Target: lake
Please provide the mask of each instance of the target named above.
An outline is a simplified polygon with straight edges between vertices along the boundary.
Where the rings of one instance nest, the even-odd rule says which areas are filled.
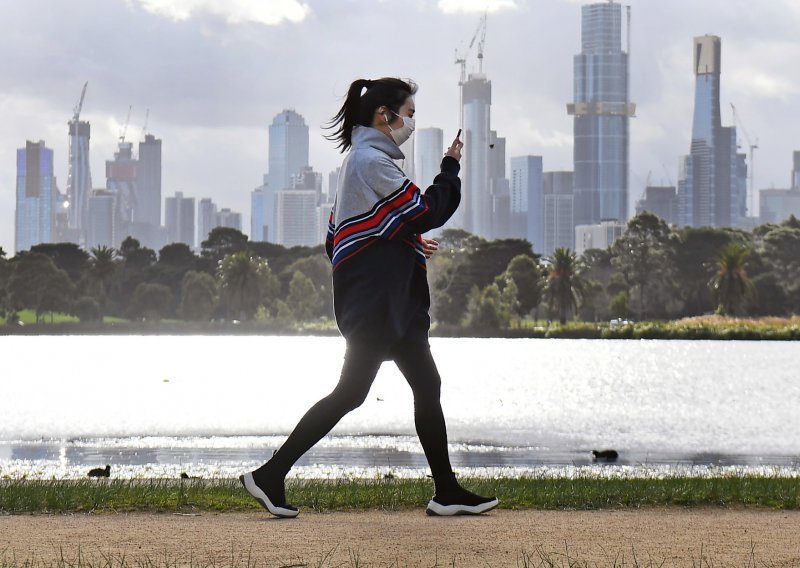
[[[800,343],[763,342],[433,338],[431,344],[443,380],[442,399],[455,469],[475,475],[676,475],[725,471],[796,475],[800,468]],[[232,476],[264,462],[309,407],[332,389],[338,378],[345,345],[342,338],[259,336],[6,336],[0,338],[4,359],[0,382],[0,477],[83,477],[88,468],[109,463],[117,477],[172,477],[184,471],[197,476]],[[414,431],[412,393],[394,364],[387,361],[382,368],[364,405],[349,415],[292,470],[299,477],[417,476],[426,473],[426,463]],[[592,464],[590,450],[616,448],[621,459],[612,467]]]

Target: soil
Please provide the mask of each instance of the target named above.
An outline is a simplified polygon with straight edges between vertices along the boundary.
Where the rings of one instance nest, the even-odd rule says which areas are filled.
[[[18,515],[0,517],[0,565],[22,566],[26,560],[35,564],[77,564],[79,550],[83,565],[119,565],[124,554],[125,566],[155,565],[246,566],[534,566],[618,566],[622,565],[669,566],[759,565],[800,566],[800,511],[774,511],[755,509],[695,509],[659,508],[639,510],[564,511],[499,510],[477,517],[434,518],[426,516],[422,510],[319,513],[305,511],[296,519],[275,519],[266,513],[128,514]]]

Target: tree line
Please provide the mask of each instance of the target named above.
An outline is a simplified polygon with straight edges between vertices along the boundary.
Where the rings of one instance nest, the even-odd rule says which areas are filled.
[[[428,263],[433,318],[437,325],[488,331],[511,327],[530,319],[602,321],[613,318],[672,319],[715,312],[728,315],[783,316],[800,313],[800,223],[794,216],[780,225],[761,225],[750,232],[729,228],[671,227],[653,214],[643,213],[630,220],[624,233],[608,250],[591,249],[580,256],[565,248],[545,258],[534,253],[529,242],[521,239],[486,240],[461,230],[447,229],[440,234],[440,249]],[[0,248],[0,314],[11,322],[22,309],[34,310],[38,322],[47,312],[69,313],[85,321],[97,321],[107,316],[136,320],[174,319],[197,322],[242,320],[273,320],[288,324],[333,318],[330,264],[322,247],[285,247],[271,243],[252,241],[235,229],[216,227],[202,244],[198,255],[183,243],[171,243],[157,252],[128,237],[118,249],[99,247],[86,251],[71,243],[41,244],[8,259]]]

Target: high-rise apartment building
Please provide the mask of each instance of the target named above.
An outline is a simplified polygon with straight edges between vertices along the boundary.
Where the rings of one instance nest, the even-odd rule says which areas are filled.
[[[139,223],[145,223],[155,226],[161,226],[162,178],[162,140],[148,133],[143,142],[139,142],[138,147],[137,181],[136,204],[133,213],[133,221]]]
[[[269,188],[266,182],[251,192],[251,221],[250,240],[257,241],[270,241],[274,242],[274,192],[269,191]]]
[[[229,208],[223,208],[218,211],[215,217],[215,227],[223,227],[235,229],[241,232],[242,228],[242,218],[241,213],[231,211]]]
[[[442,129],[438,128],[423,128],[415,131],[416,145],[415,178],[411,179],[423,190],[432,184],[433,180],[440,172],[440,165],[444,154],[443,133]]]
[[[274,191],[279,191],[291,187],[291,176],[300,172],[303,168],[308,166],[309,156],[309,131],[303,117],[293,110],[284,110],[275,117],[269,128],[268,186]]]
[[[25,251],[38,244],[52,242],[54,234],[58,192],[53,171],[53,150],[46,147],[44,141],[36,143],[27,141],[25,147],[17,150],[16,202],[15,219],[15,252]]]
[[[679,220],[680,225],[725,227],[737,225],[746,215],[746,182],[747,170],[743,154],[737,154],[736,128],[722,126],[720,108],[721,42],[719,36],[707,35],[694,38],[695,101],[690,154],[681,158],[678,188]]]
[[[800,219],[800,189],[763,189],[759,191],[759,219],[762,224],[769,223],[778,224],[788,219],[792,215]]]
[[[332,203],[334,201],[338,187],[338,182],[341,170],[341,167],[337,167],[337,168],[329,173],[328,178],[328,186],[327,197],[324,201]]]
[[[629,54],[622,50],[622,8],[620,4],[611,1],[582,6],[582,50],[574,59],[574,102],[567,105],[568,113],[574,117],[574,212],[576,224],[595,224],[604,219],[616,219],[623,223],[627,221],[628,214],[629,158],[629,119],[635,115],[635,105],[629,102]]]
[[[165,225],[167,236],[168,244],[181,242],[192,248],[195,248],[195,199],[184,197],[182,192],[176,192],[175,197],[167,197],[165,201]]]
[[[541,156],[528,155],[524,156],[512,157],[510,161],[510,222],[512,230],[512,236],[526,239],[532,244],[535,251],[541,253],[543,249],[544,240],[542,182],[543,162]]]
[[[599,223],[591,225],[577,225],[575,228],[575,252],[579,255],[590,249],[599,249],[603,250],[609,247],[624,233],[626,225],[615,220],[604,220]]]
[[[198,245],[201,245],[203,241],[207,240],[208,236],[212,229],[218,226],[217,218],[218,212],[217,205],[209,198],[203,198],[198,202],[197,219],[197,224],[198,228],[197,241]]]
[[[669,225],[673,225],[678,223],[678,196],[675,186],[646,186],[643,198],[637,202],[636,209],[636,213],[649,212],[661,218]]]
[[[69,215],[69,228],[77,230],[81,239],[85,239],[86,219],[88,212],[88,200],[92,190],[89,154],[91,129],[89,121],[82,121],[74,118],[68,122],[69,130],[69,162],[67,188]]]
[[[276,192],[275,197],[276,231],[275,242],[287,247],[298,246],[315,246],[321,243],[319,239],[321,232],[318,226],[318,192],[314,189],[289,189]]]
[[[106,189],[94,189],[89,199],[86,232],[86,248],[89,249],[102,246],[109,247],[117,247],[122,239],[118,234],[119,210],[117,203],[118,195]]]
[[[462,112],[464,124],[462,136],[464,143],[463,165],[461,170],[462,184],[462,202],[456,223],[469,232],[485,238],[491,238],[492,228],[491,218],[492,210],[492,197],[490,189],[490,167],[489,160],[491,128],[490,120],[491,98],[491,83],[483,73],[471,73],[462,86]]]
[[[791,179],[792,181],[791,188],[796,190],[800,190],[800,151],[794,151],[793,156],[793,167]]]
[[[557,248],[566,248],[574,251],[574,230],[573,201],[573,173],[569,171],[557,171],[555,172],[544,172],[542,177],[543,213],[543,239],[541,249],[542,255],[551,256]]]

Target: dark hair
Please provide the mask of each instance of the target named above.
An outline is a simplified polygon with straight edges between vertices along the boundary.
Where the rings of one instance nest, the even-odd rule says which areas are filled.
[[[351,84],[348,90],[345,101],[338,113],[333,117],[326,128],[336,130],[325,138],[338,142],[337,146],[343,153],[350,148],[352,130],[355,125],[371,126],[376,108],[385,106],[395,112],[399,112],[399,108],[405,103],[408,98],[416,93],[418,87],[412,80],[403,80],[396,78],[385,77],[377,80],[358,79]]]

